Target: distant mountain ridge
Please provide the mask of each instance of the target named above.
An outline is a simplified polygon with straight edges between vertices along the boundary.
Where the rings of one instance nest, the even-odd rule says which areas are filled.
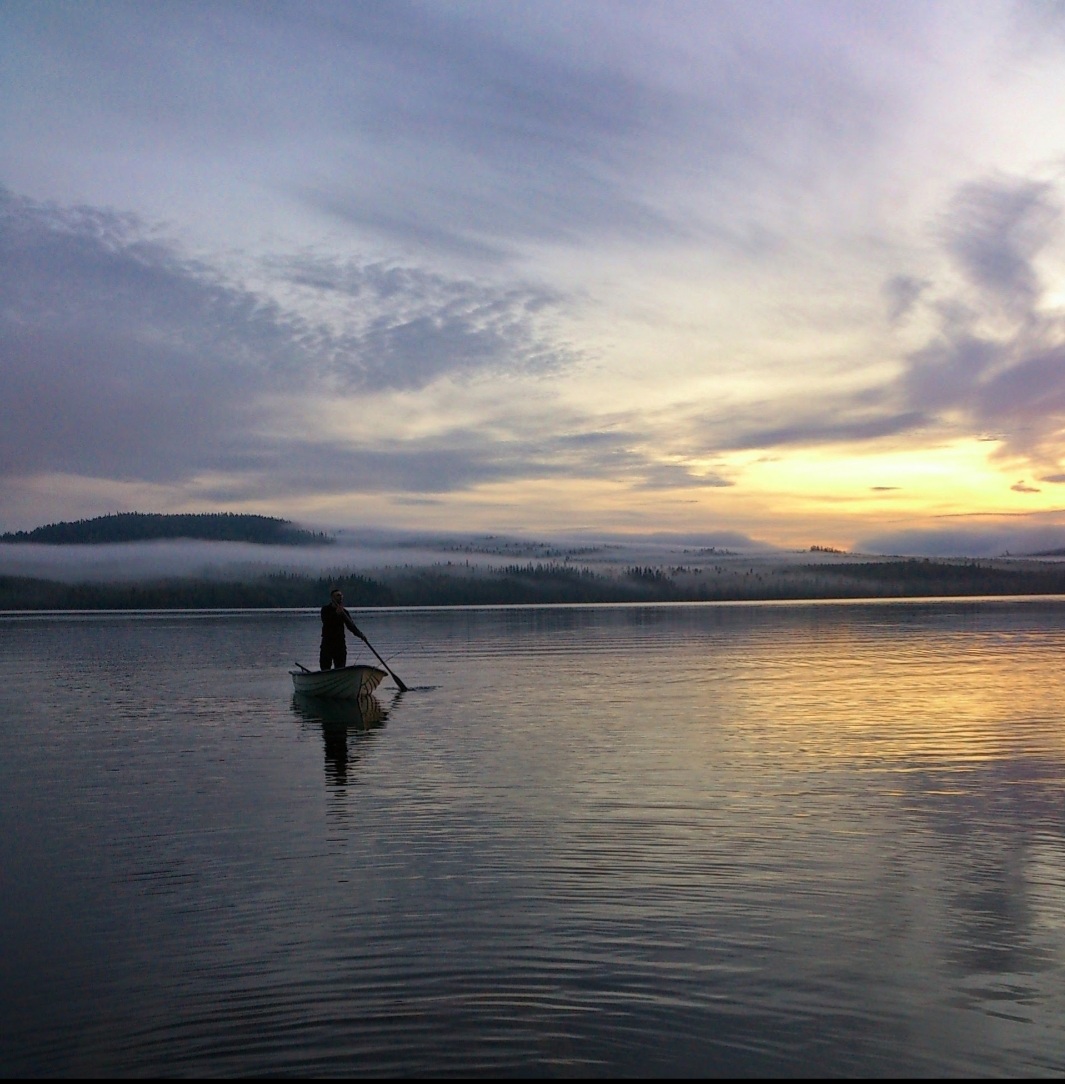
[[[54,545],[77,544],[97,544],[186,539],[280,545],[329,545],[335,541],[329,535],[300,528],[288,520],[258,515],[231,513],[157,514],[131,512],[111,514],[90,519],[50,524],[27,531],[8,532],[0,535],[0,543],[37,543]]]

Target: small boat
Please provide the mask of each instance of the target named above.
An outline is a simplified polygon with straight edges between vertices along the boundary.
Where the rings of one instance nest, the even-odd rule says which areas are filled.
[[[297,663],[299,669],[291,671],[295,692],[305,695],[334,699],[354,700],[370,695],[387,675],[385,670],[366,665],[355,665],[324,671],[312,671]]]

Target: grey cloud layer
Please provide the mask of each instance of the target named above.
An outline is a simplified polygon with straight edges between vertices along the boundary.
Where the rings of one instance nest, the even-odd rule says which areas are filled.
[[[1046,304],[1048,284],[1040,277],[1039,256],[1056,245],[1060,254],[1062,194],[1054,184],[1024,178],[995,177],[963,185],[937,227],[944,255],[951,260],[957,275],[917,276],[901,272],[885,282],[886,318],[896,328],[921,315],[930,318],[937,328],[924,345],[903,355],[901,375],[887,382],[852,391],[793,399],[783,396],[699,420],[702,446],[718,450],[774,449],[790,446],[855,445],[923,430],[940,437],[994,435],[1000,442],[997,457],[1032,461],[1045,482],[1061,481],[1065,453],[1065,309]]]
[[[962,274],[961,285],[927,298],[939,321],[939,332],[926,346],[910,355],[902,384],[903,395],[913,407],[954,413],[974,432],[993,431],[1002,438],[999,456],[1034,460],[1044,472],[1056,473],[1065,457],[1065,310],[1045,304],[1048,284],[1041,277],[1038,260],[1046,249],[1060,251],[1062,206],[1061,190],[1047,182],[1018,178],[996,177],[964,186],[950,208],[944,226],[946,247]]]
[[[345,387],[419,388],[445,373],[461,375],[487,370],[514,372],[551,372],[574,360],[567,348],[538,333],[541,315],[564,304],[562,296],[542,289],[479,286],[415,268],[380,264],[364,264],[311,255],[269,261],[269,267],[287,283],[304,291],[298,301],[329,311],[346,329],[332,335],[328,345],[329,371]]]
[[[1028,516],[981,516],[944,518],[940,526],[927,529],[903,529],[869,536],[858,540],[854,545],[855,552],[904,556],[950,557],[962,555],[972,557],[991,558],[1008,555],[1019,556],[1065,550],[1065,509]]]
[[[301,478],[315,476],[328,491],[349,489],[357,461],[375,489],[438,493],[486,482],[563,476],[613,478],[651,489],[729,485],[731,480],[653,461],[641,450],[646,422],[632,417],[616,432],[576,416],[543,419],[534,433],[515,417],[502,420],[493,437],[459,429],[430,440],[380,443],[356,453],[312,438],[265,439],[262,394],[423,388],[442,375],[561,372],[575,359],[550,328],[563,297],[543,290],[483,286],[410,267],[340,260],[312,254],[273,258],[266,268],[291,305],[235,285],[205,263],[189,259],[134,218],[90,208],[63,209],[3,193],[0,202],[0,267],[3,399],[0,403],[0,467],[7,476],[56,471],[167,482],[207,471],[231,473],[250,492],[267,477],[278,492],[298,492]],[[911,353],[898,382],[803,403],[778,398],[704,423],[703,451],[869,442],[922,429],[999,434],[1002,454],[1033,458],[1044,481],[1060,476],[1065,426],[1065,318],[1039,309],[1043,291],[1035,261],[1052,238],[1060,206],[1049,184],[998,178],[967,185],[950,207],[940,234],[963,279],[954,285],[900,274],[886,286],[890,319],[899,324],[921,310],[937,314],[940,330],[926,346]],[[989,324],[980,317],[998,304],[1009,319]]]
[[[907,110],[908,81],[886,78],[891,62],[936,16],[917,3],[877,8],[832,2],[769,5],[754,14],[746,3],[627,3],[542,0],[532,4],[422,3],[322,3],[127,4],[54,4],[51,19],[29,4],[11,4],[4,20],[21,47],[10,54],[10,98],[31,87],[32,132],[22,111],[10,106],[9,130],[81,151],[180,160],[226,162],[243,178],[250,174],[400,248],[501,258],[531,243],[585,244],[599,237],[689,239],[760,248],[814,189],[822,168],[855,170],[868,160],[879,135]],[[736,200],[760,191],[779,210],[757,230],[747,220],[761,215]],[[867,54],[856,60],[853,41],[862,40]],[[777,186],[784,180],[790,193],[782,202]]]
[[[131,479],[170,480],[205,470],[246,470],[275,457],[271,444],[256,435],[265,418],[258,405],[263,393],[422,387],[444,373],[466,375],[487,370],[547,371],[568,361],[567,353],[538,336],[532,325],[551,300],[530,291],[498,291],[400,269],[346,267],[303,261],[288,264],[291,275],[320,295],[344,293],[354,330],[337,330],[229,282],[211,267],[185,258],[130,217],[92,209],[61,209],[0,192],[0,381],[0,470],[6,476],[58,471]]]
[[[600,430],[576,413],[560,411],[527,419],[500,403],[490,433],[455,427],[437,437],[398,441],[378,432],[357,447],[312,433],[264,436],[277,408],[263,405],[263,397],[276,392],[296,403],[303,394],[422,388],[443,375],[460,379],[487,372],[544,374],[563,369],[573,358],[541,325],[561,300],[540,290],[484,287],[411,268],[340,261],[308,255],[272,259],[267,266],[281,290],[294,291],[291,307],[230,283],[208,264],[188,259],[134,218],[90,208],[63,209],[0,192],[0,381],[0,476],[11,478],[50,472],[155,482],[182,481],[206,472],[228,476],[203,494],[221,499],[304,494],[310,477],[319,492],[384,491],[439,494],[483,483],[569,476],[622,478],[639,487],[724,485],[725,480],[652,464],[635,427]]]
[[[219,500],[237,500],[268,485],[274,497],[291,497],[306,493],[307,479],[313,477],[316,493],[339,495],[357,490],[366,493],[418,494],[437,497],[483,485],[511,483],[530,479],[563,481],[597,479],[626,484],[635,489],[653,491],[727,486],[733,484],[722,476],[697,474],[682,465],[662,465],[641,449],[643,441],[636,432],[555,432],[548,423],[499,417],[495,427],[508,429],[507,436],[488,436],[479,430],[455,428],[435,437],[395,440],[382,435],[371,444],[354,448],[295,438],[262,451],[253,471],[204,492],[204,496]],[[588,421],[574,415],[567,419],[574,427]]]
[[[736,204],[757,190],[771,191],[783,178],[795,185],[786,212],[793,217],[795,197],[811,190],[824,161],[857,167],[898,110],[905,86],[888,88],[850,57],[849,38],[861,22],[845,4],[775,5],[759,19],[743,4],[569,4],[549,1],[532,5],[404,5],[402,18],[328,6],[331,56],[349,51],[381,78],[346,82],[336,93],[349,102],[351,126],[339,133],[350,154],[337,156],[332,180],[303,189],[308,201],[341,219],[403,243],[484,257],[511,255],[530,242],[573,245],[605,238],[713,243],[762,252],[775,226],[747,222],[754,212]],[[915,7],[906,17],[866,13],[890,38],[911,33],[923,14]]]
[[[1061,209],[1052,186],[1046,182],[1001,179],[966,184],[956,195],[945,219],[943,230],[947,248],[971,283],[980,290],[985,300],[996,300],[1008,310],[1025,312],[1038,298],[1042,288],[1032,261],[1050,239],[1061,216]]]

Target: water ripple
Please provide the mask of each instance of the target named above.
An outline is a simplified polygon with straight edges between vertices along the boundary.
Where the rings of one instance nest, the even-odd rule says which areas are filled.
[[[4,796],[3,1011],[0,1056],[9,1075],[226,1076],[1040,1076],[1065,1072],[1065,673],[1065,604],[927,602],[918,604],[528,608],[368,613],[363,622],[412,689],[401,695],[383,686],[366,710],[301,703],[287,678],[292,659],[313,654],[313,625],[303,613],[81,618],[57,637],[49,622],[0,617],[0,791]]]

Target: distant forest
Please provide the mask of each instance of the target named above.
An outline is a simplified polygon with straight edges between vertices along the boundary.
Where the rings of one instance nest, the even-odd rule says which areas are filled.
[[[279,572],[244,581],[174,578],[128,583],[66,583],[22,577],[0,576],[0,610],[283,608],[322,606],[334,582],[343,588],[348,604],[355,608],[427,606],[776,600],[1001,596],[1006,595],[1065,595],[1065,565],[1028,563],[1012,568],[972,561],[897,560],[838,565],[758,566],[700,570],[633,567],[615,576],[554,564],[515,565],[496,570],[465,570],[460,566],[391,569],[375,578],[353,573],[333,573],[329,577]]]
[[[157,514],[132,512],[111,514],[90,519],[51,524],[30,530],[0,534],[0,543],[93,544],[136,542],[166,539],[190,539],[216,541],[232,541],[279,545],[326,545],[334,542],[327,534],[300,529],[288,520],[258,515],[227,513]]]

